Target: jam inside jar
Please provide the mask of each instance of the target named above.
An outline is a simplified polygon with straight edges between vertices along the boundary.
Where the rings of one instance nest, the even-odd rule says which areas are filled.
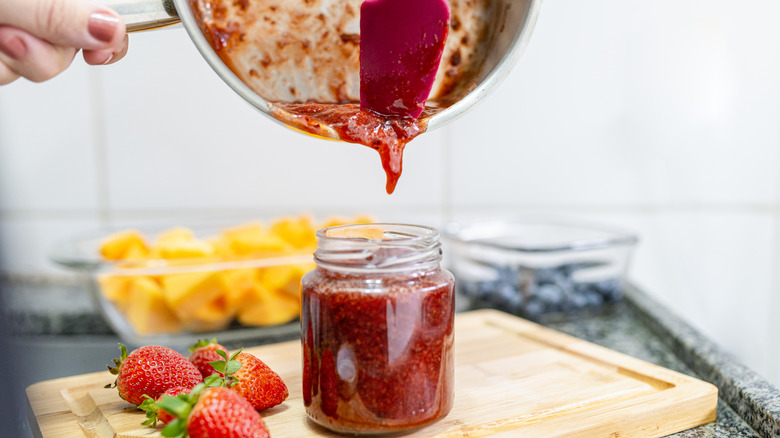
[[[453,404],[453,364],[454,280],[451,273],[441,268],[441,251],[438,232],[429,227],[397,224],[364,224],[327,228],[317,232],[316,268],[302,278],[303,397],[307,413],[311,420],[333,431],[354,434],[379,434],[399,432],[425,426],[446,416]]]

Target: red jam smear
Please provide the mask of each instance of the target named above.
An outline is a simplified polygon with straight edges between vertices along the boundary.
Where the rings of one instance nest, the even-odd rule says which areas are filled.
[[[377,151],[380,155],[382,165],[387,177],[386,190],[388,194],[393,193],[401,174],[404,148],[413,139],[426,131],[430,110],[420,119],[407,117],[396,117],[381,115],[353,104],[287,103],[274,103],[271,109],[274,117],[303,131],[316,135],[330,136],[330,129],[343,141],[365,145]]]
[[[375,277],[336,274],[319,268],[303,278],[303,396],[308,415],[316,422],[334,431],[357,433],[388,433],[420,427],[444,417],[451,410],[453,398],[453,366],[452,359],[454,308],[453,277],[446,271],[435,271],[421,276],[383,277],[377,282]]]

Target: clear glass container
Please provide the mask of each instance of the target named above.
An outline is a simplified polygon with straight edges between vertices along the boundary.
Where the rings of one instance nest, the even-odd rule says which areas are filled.
[[[442,254],[437,230],[422,226],[394,224],[373,224],[327,228],[317,232],[317,249],[314,254],[317,267],[302,278],[302,303],[303,395],[308,416],[315,422],[333,431],[356,434],[386,434],[422,427],[446,416],[453,403],[453,363],[454,279],[451,273],[440,267]]]
[[[524,217],[449,224],[444,235],[448,258],[446,265],[457,275],[459,294],[467,301],[466,308],[494,308],[532,319],[548,314],[598,309],[604,304],[621,298],[631,254],[638,240],[634,233],[599,223],[591,223],[567,218],[533,217]]]

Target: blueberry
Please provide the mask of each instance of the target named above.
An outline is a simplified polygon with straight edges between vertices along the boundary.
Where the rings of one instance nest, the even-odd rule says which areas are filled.
[[[589,307],[596,308],[600,307],[604,301],[604,297],[598,292],[593,290],[589,290],[582,295],[586,298],[587,304]]]
[[[599,291],[606,301],[616,301],[621,297],[622,293],[621,285],[619,279],[609,279],[605,280],[602,280],[595,283],[594,284],[595,289]]]
[[[461,281],[456,284],[458,284],[463,294],[469,296],[478,296],[479,294],[480,284],[476,282],[472,281]]]
[[[572,294],[566,302],[571,304],[573,308],[578,309],[582,309],[588,305],[588,299],[586,295],[578,294]]]
[[[551,307],[560,305],[564,299],[564,292],[558,285],[550,283],[539,285],[539,287],[535,290],[535,296],[543,303],[547,306]]]
[[[524,313],[529,316],[538,316],[545,312],[545,304],[541,302],[537,297],[531,297],[526,303],[524,307]]]
[[[515,312],[521,308],[523,299],[520,293],[510,284],[505,284],[500,286],[495,295],[498,300],[500,305],[510,311]]]
[[[534,280],[537,284],[548,283],[553,283],[561,276],[565,277],[567,273],[558,267],[547,267],[536,269],[534,273]]]

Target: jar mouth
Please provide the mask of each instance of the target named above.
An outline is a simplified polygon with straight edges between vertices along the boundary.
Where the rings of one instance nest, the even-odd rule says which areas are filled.
[[[438,267],[442,256],[439,233],[435,228],[419,225],[391,223],[372,223],[370,224],[352,224],[325,228],[317,231],[317,248],[314,253],[314,258],[319,266],[333,271],[363,273],[369,272],[378,273],[389,273],[416,270],[430,270]]]

